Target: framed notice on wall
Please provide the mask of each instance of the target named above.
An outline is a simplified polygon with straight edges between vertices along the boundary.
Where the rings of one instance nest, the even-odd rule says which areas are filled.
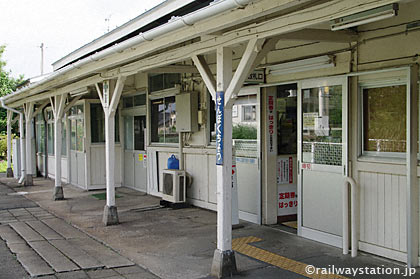
[[[290,155],[290,157],[281,157],[277,159],[277,184],[292,184],[293,182],[293,159]]]

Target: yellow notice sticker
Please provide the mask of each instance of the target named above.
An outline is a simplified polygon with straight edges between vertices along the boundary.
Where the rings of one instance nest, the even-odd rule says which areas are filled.
[[[139,161],[143,161],[143,154],[139,154],[138,157]]]

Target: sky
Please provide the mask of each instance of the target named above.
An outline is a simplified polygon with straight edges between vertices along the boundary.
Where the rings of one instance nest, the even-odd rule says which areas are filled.
[[[0,9],[2,13],[0,17],[0,45],[6,45],[6,49],[2,59],[7,61],[6,69],[12,71],[12,76],[17,77],[22,74],[27,78],[41,75],[41,43],[44,43],[44,73],[52,72],[51,64],[66,55],[109,31],[152,8],[164,0],[38,0],[0,0]]]

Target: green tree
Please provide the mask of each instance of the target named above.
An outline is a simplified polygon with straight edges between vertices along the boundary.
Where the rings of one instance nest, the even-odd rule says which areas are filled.
[[[2,97],[16,90],[17,85],[21,83],[24,79],[23,75],[21,75],[17,78],[12,77],[11,75],[11,71],[5,69],[6,64],[6,60],[5,62],[2,57],[6,47],[4,45],[0,45],[0,97]],[[1,108],[0,109],[0,133],[6,133],[7,118],[7,114],[5,109]]]

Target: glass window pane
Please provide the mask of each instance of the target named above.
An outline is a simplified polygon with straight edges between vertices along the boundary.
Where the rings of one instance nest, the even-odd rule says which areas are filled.
[[[133,117],[131,116],[126,116],[122,119],[124,119],[124,145],[126,150],[133,150]]]
[[[153,100],[151,103],[151,140],[152,142],[163,143],[165,142],[165,131],[164,118],[164,108],[165,108],[163,99],[159,99],[157,100]]]
[[[71,150],[76,150],[76,121],[77,120],[73,119],[71,121]]]
[[[364,151],[387,152],[406,152],[406,85],[393,86],[377,88],[363,89],[363,111],[364,133]]]
[[[49,123],[47,124],[48,128],[48,140],[47,145],[48,151],[48,155],[54,155],[54,125],[53,123]]]
[[[105,131],[104,127],[105,123],[104,112],[101,104],[91,104],[91,142],[94,143],[105,142]]]
[[[135,95],[134,98],[134,106],[141,106],[146,104],[146,94],[141,94],[139,95]]]
[[[62,146],[61,151],[63,156],[66,156],[67,154],[67,146],[66,137],[67,131],[66,122],[63,118],[62,125]]]
[[[164,117],[165,125],[165,142],[168,143],[177,143],[179,139],[178,137],[178,133],[176,131],[176,111],[175,96],[171,96],[173,97],[169,97],[165,98],[165,113]]]
[[[213,141],[213,143],[216,139],[216,112],[215,103],[212,98],[210,94],[208,92],[209,114],[209,121],[210,141]]]
[[[277,145],[278,155],[282,155],[297,154],[297,102],[296,87],[292,88],[288,87],[278,86],[277,89],[277,99],[276,103],[277,111]]]
[[[149,74],[149,88],[150,92],[158,91],[164,89],[163,82],[163,74]]]
[[[129,97],[124,97],[123,100],[123,107],[125,108],[129,108],[133,107],[133,96],[127,96]]]
[[[243,108],[243,121],[256,121],[256,106],[254,105],[244,105]]]
[[[44,153],[45,151],[44,145],[45,143],[45,127],[44,123],[41,122],[36,125],[36,133],[37,147],[37,151],[40,153]]]
[[[303,162],[330,165],[342,165],[342,90],[341,85],[337,86],[330,86],[307,89],[302,89],[302,127],[303,131],[302,136],[302,158]]]
[[[146,117],[144,116],[135,116],[134,119],[134,134],[135,150],[145,150],[144,147],[144,129],[146,126]]]
[[[119,143],[120,141],[120,133],[119,129],[120,125],[119,120],[119,110],[118,107],[114,118],[115,120],[114,131],[115,129],[115,138],[114,136],[115,143]]]
[[[180,84],[180,74],[178,73],[165,73],[164,76],[164,89],[171,88],[175,87],[176,84]]]
[[[83,105],[78,105],[76,106],[77,110],[77,114],[79,115],[83,114],[84,110],[84,109]]]
[[[77,125],[76,132],[76,139],[77,151],[83,151],[83,147],[84,131],[84,123],[83,119],[77,119],[76,124]]]

